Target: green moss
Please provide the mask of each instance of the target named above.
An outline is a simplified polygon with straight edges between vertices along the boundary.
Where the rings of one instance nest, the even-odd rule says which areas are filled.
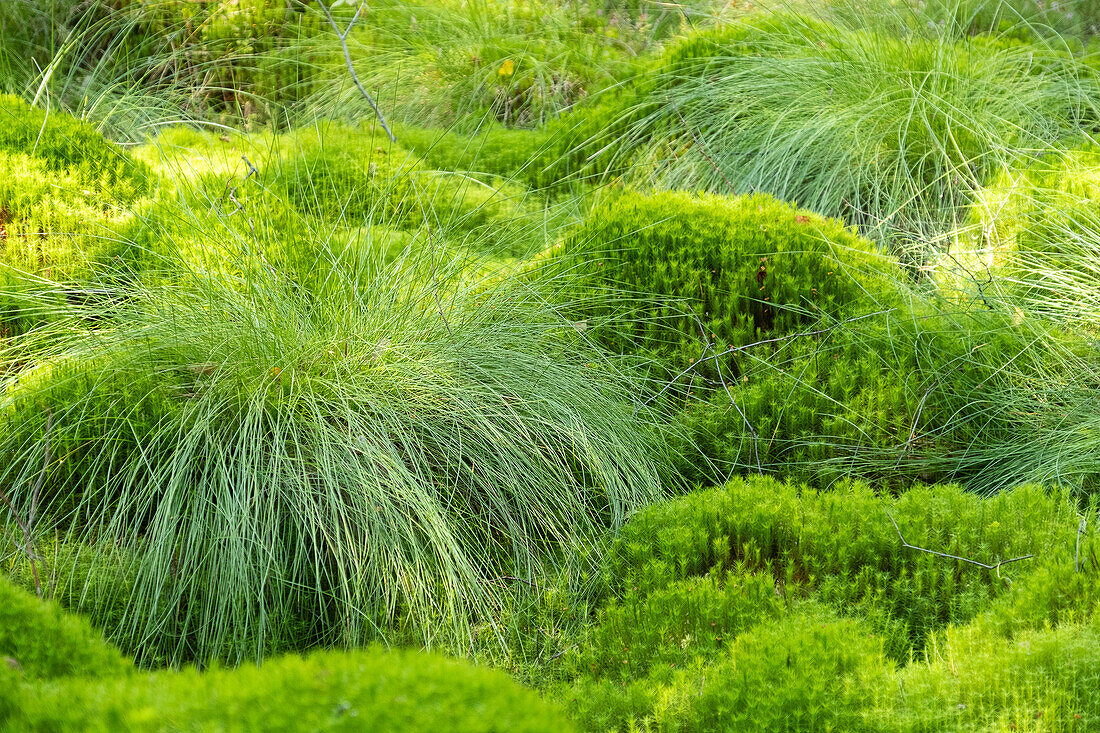
[[[560,153],[560,142],[547,130],[511,129],[495,125],[486,125],[483,132],[467,136],[444,130],[403,126],[398,128],[400,143],[413,151],[432,167],[442,170],[478,172],[523,181],[529,188],[540,189],[549,188],[560,182],[561,177],[556,164]]]
[[[915,423],[922,429],[943,413],[920,402],[923,379],[910,351],[892,345],[908,342],[909,332],[902,318],[883,317],[858,323],[858,329],[843,329],[786,343],[778,352],[757,359],[747,354],[737,360],[741,379],[727,381],[728,391],[702,392],[703,400],[689,402],[679,415],[681,450],[680,471],[689,481],[707,483],[729,473],[762,470],[823,486],[853,474],[875,482],[875,486],[908,486],[921,472],[896,456],[904,453]],[[864,455],[894,456],[891,468],[878,468],[860,463]],[[916,446],[917,451],[932,449],[923,438]]]
[[[785,605],[777,595],[774,579],[767,574],[717,574],[681,579],[655,589],[633,585],[630,578],[620,600],[604,609],[597,620],[585,630],[585,642],[579,654],[570,656],[567,662],[574,675],[627,682],[685,668],[698,659],[712,657],[728,646],[728,642],[747,628],[766,618],[778,616]]]
[[[129,201],[149,190],[151,182],[149,170],[106,140],[90,126],[61,111],[35,109],[15,96],[1,95],[0,100],[0,150],[28,155],[42,161],[49,170],[77,176],[84,185],[97,189],[116,201]]]
[[[592,212],[584,225],[555,256],[571,267],[581,260],[592,275],[587,293],[594,306],[584,314],[599,321],[613,311],[622,291],[658,296],[662,301],[603,335],[612,347],[623,353],[655,353],[685,367],[701,355],[701,346],[711,342],[718,354],[759,340],[805,330],[825,316],[836,318],[879,307],[890,291],[882,274],[891,264],[875,252],[873,245],[834,220],[826,219],[763,195],[740,197],[670,193],[648,195],[625,192]],[[733,355],[723,355],[727,378],[740,376]]]
[[[856,730],[862,723],[862,710],[891,679],[892,665],[883,656],[881,642],[865,624],[812,609],[754,629],[740,636],[723,659],[702,674],[687,672],[669,692],[658,712],[658,721],[667,721],[686,730],[708,730],[729,729],[747,731],[803,730]]]
[[[30,680],[75,676],[98,677],[115,677],[126,674],[133,667],[119,651],[105,642],[100,633],[92,628],[86,620],[62,611],[57,604],[40,600],[16,586],[5,576],[0,573],[0,667],[17,667],[21,677]],[[45,568],[40,566],[41,580],[48,589],[49,576],[44,574]],[[3,719],[3,706],[0,702],[0,723]],[[0,671],[0,687],[6,680]],[[15,665],[8,664],[8,659],[13,660]]]
[[[1055,556],[1063,569],[1074,538],[1073,506],[1065,498],[1049,497],[1038,487],[1026,487],[984,500],[952,486],[910,490],[896,500],[879,499],[866,485],[852,484],[822,493],[763,478],[735,479],[723,487],[697,493],[642,511],[625,527],[611,554],[610,576],[621,580],[622,587],[650,592],[687,579],[750,569],[772,572],[780,593],[796,597],[808,591],[849,612],[869,615],[889,637],[888,651],[895,659],[904,660],[914,646],[919,647],[934,629],[970,620],[1008,590],[1010,584],[984,569],[903,548],[888,511],[910,544],[988,562],[1033,553]],[[1001,571],[1019,580],[1029,569],[1027,565]]]
[[[866,711],[868,728],[890,731],[964,730],[969,731],[1057,730],[1072,731],[1092,730],[1100,721],[1100,629],[1095,621],[1083,624],[1068,624],[1052,629],[1033,629],[1008,638],[974,625],[951,629],[930,646],[922,661],[902,669],[875,708]]]
[[[885,730],[942,730],[952,718],[980,730],[992,720],[1008,720],[1034,702],[1064,724],[1096,706],[1077,679],[1052,669],[1058,642],[1095,625],[1100,573],[1095,532],[1082,533],[1079,565],[1075,568],[1078,507],[1071,497],[1028,486],[984,499],[949,485],[913,489],[898,497],[878,496],[867,485],[849,484],[824,493],[766,478],[750,478],[646,508],[629,521],[611,546],[606,574],[612,594],[557,669],[555,691],[589,729],[694,730],[860,729]],[[990,569],[903,546],[899,531],[910,545],[991,564],[1033,553],[1033,557]],[[1074,675],[1100,676],[1100,660],[1090,653],[1076,663]],[[921,714],[934,708],[937,724],[922,727]],[[1043,650],[1033,665],[1025,653],[1029,643]],[[996,669],[997,653],[1007,653],[1007,669]],[[1015,639],[1025,651],[1011,651]]]
[[[375,650],[321,653],[307,657],[290,656],[232,670],[163,672],[112,680],[76,680],[25,687],[22,709],[10,717],[4,730],[204,730],[219,729],[308,731],[329,730],[446,731],[568,731],[574,728],[557,707],[511,681],[504,673],[475,667],[433,654]]]
[[[0,335],[17,335],[58,317],[65,289],[92,276],[94,262],[112,248],[118,232],[133,224],[134,215],[152,189],[153,175],[149,168],[111,144],[89,126],[60,111],[35,109],[15,97],[0,96],[0,286]]]

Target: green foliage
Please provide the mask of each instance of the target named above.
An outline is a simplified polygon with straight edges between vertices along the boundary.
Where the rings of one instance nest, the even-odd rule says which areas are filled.
[[[739,637],[724,660],[708,668],[704,675],[687,673],[657,711],[658,727],[686,730],[712,730],[727,729],[751,731],[802,730],[852,730],[860,727],[863,707],[876,697],[878,689],[890,683],[891,666],[882,656],[881,643],[864,624],[811,610],[753,630]]]
[[[568,731],[574,728],[558,708],[510,680],[504,673],[480,668],[436,655],[373,649],[364,651],[330,652],[304,657],[290,656],[272,660],[259,667],[246,665],[234,670],[162,672],[106,680],[73,679],[54,684],[25,685],[19,710],[0,720],[0,729],[15,731],[79,730],[98,731],[208,730],[229,728],[298,731],[341,730],[420,731]]]
[[[521,181],[532,189],[547,189],[561,182],[556,166],[560,154],[558,139],[544,130],[530,130],[510,129],[496,125],[485,125],[483,130],[469,136],[437,129],[400,126],[397,131],[402,144],[417,153],[426,163],[439,170],[462,171],[488,174]]]
[[[950,257],[943,257],[937,266],[940,288],[974,298],[975,283],[981,283],[982,294],[1026,311],[1090,329],[1098,303],[1091,293],[1095,278],[1091,264],[1100,228],[1093,201],[1100,195],[1100,150],[1092,142],[1062,150],[1053,150],[1023,168],[1005,170],[982,191],[973,206],[967,225],[959,230]]]
[[[543,0],[519,3],[502,0],[411,2],[387,0],[372,4],[349,37],[349,49],[364,85],[384,104],[388,118],[404,124],[448,127],[456,122],[467,126],[489,118],[510,127],[538,127],[583,99],[626,78],[638,68],[637,54],[653,44],[652,28],[646,21],[626,13],[604,13],[594,6]],[[374,115],[357,89],[348,81],[345,61],[334,42],[325,77],[310,105],[322,116],[349,114],[364,117]]]
[[[624,193],[592,212],[584,225],[564,246],[558,257],[568,267],[582,261],[590,272],[592,309],[584,314],[599,320],[610,315],[623,291],[657,295],[662,301],[603,335],[613,348],[623,353],[653,352],[683,364],[700,357],[701,344],[711,343],[718,354],[756,341],[808,329],[824,316],[835,318],[873,309],[888,294],[881,274],[890,264],[874,252],[873,245],[834,220],[824,219],[763,195],[740,197],[670,193],[651,195]],[[726,376],[741,377],[736,366],[731,364]],[[734,361],[728,353],[722,361]]]
[[[572,655],[568,661],[573,674],[623,682],[655,676],[687,667],[700,658],[710,658],[728,646],[728,641],[758,621],[779,615],[784,603],[776,595],[774,581],[767,573],[758,575],[706,576],[677,580],[655,590],[628,585],[619,601],[607,607],[585,632],[585,643],[579,654]]]
[[[101,634],[84,619],[62,611],[56,603],[39,600],[28,592],[18,588],[4,575],[0,573],[0,689],[5,684],[3,668],[17,668],[21,677],[30,680],[73,676],[96,677],[124,677],[133,667],[116,649],[104,642]],[[0,693],[0,723],[4,721],[3,693]]]
[[[36,366],[8,376],[0,403],[0,442],[11,459],[1,470],[19,511],[27,511],[47,443],[62,460],[51,464],[40,500],[40,527],[90,549],[91,574],[111,568],[134,577],[134,590],[120,619],[102,619],[111,638],[142,662],[257,657],[272,649],[412,636],[429,643],[467,634],[472,623],[492,625],[500,599],[489,578],[535,574],[662,492],[666,452],[653,429],[629,408],[630,377],[594,367],[606,357],[582,341],[533,282],[467,280],[460,262],[435,262],[409,251],[389,263],[375,252],[340,253],[313,242],[325,265],[286,276],[255,253],[235,259],[236,275],[178,277],[165,287],[134,287],[92,334],[78,332],[40,355]],[[121,548],[121,561],[105,550]]]
[[[25,332],[54,319],[58,308],[64,305],[64,289],[91,276],[91,262],[109,249],[117,229],[127,226],[152,190],[153,176],[151,169],[107,141],[90,127],[57,110],[37,110],[14,97],[0,95],[0,301],[0,335],[6,336]]]
[[[922,431],[942,413],[921,403],[921,373],[911,351],[890,345],[908,342],[909,330],[887,315],[858,323],[858,328],[840,328],[818,336],[789,343],[765,359],[740,358],[736,361],[742,377],[701,400],[687,403],[678,417],[683,428],[680,470],[690,482],[709,483],[718,475],[761,469],[824,487],[845,476],[858,475],[882,487],[907,487],[921,472],[899,462],[896,453],[916,444],[916,450],[932,450],[927,440],[909,440],[915,423]],[[893,458],[894,466],[878,468],[861,464],[858,457],[875,452]],[[696,458],[700,453],[710,459],[703,463]]]
[[[363,220],[376,213],[383,221],[398,215],[413,216],[423,217],[418,204],[425,203],[429,209],[431,201],[423,202],[419,200],[409,173],[422,167],[420,161],[405,149],[389,143],[381,132],[376,133],[371,126],[361,130],[331,129],[326,134],[288,139],[289,146],[299,148],[290,152],[283,177],[288,197],[305,213],[332,219],[346,218],[353,221]]]
[[[330,127],[319,128],[315,135],[301,133],[282,142],[290,150],[273,172],[282,179],[276,185],[285,185],[288,197],[305,213],[331,220],[346,219],[352,221],[372,219],[398,226],[418,226],[426,221],[437,228],[461,221],[463,229],[474,230],[491,223],[498,226],[516,214],[521,192],[495,181],[487,183],[445,170],[430,170],[416,155],[387,141],[370,126],[357,129]]]
[[[737,630],[738,636],[712,650],[708,660],[696,659],[693,664],[645,677],[621,684],[595,677],[581,681],[562,693],[571,699],[573,712],[592,730],[714,731],[719,730],[809,730],[858,728],[863,706],[875,698],[877,689],[890,684],[891,666],[882,656],[881,643],[864,624],[848,619],[840,619],[823,608],[808,606],[776,620]]]
[[[171,74],[177,84],[183,81],[192,93],[192,104],[201,104],[211,112],[229,112],[242,116],[246,122],[278,122],[278,110],[304,99],[311,92],[318,53],[316,46],[327,27],[319,12],[306,12],[306,6],[296,0],[220,0],[210,3],[194,3],[183,0],[157,0],[152,3],[127,3],[127,10],[134,15],[137,26],[133,34],[139,39],[132,53],[136,57],[143,50],[154,57],[168,55],[163,64],[172,66]],[[172,50],[160,46],[167,39]],[[143,71],[140,67],[130,71],[136,75]],[[150,63],[149,75],[156,71]]]
[[[722,191],[761,191],[860,226],[864,233],[888,240],[916,266],[924,263],[924,244],[954,229],[974,193],[999,169],[1077,134],[1096,119],[1096,74],[1060,49],[955,37],[934,24],[899,34],[888,22],[902,10],[860,15],[875,22],[851,28],[789,13],[758,16],[689,38],[639,83],[638,102],[623,113],[630,134],[616,145],[616,155],[634,164],[635,176],[665,187]]]
[[[1064,625],[1054,629],[1030,630],[1008,638],[989,633],[978,625],[949,630],[928,649],[924,663],[912,664],[900,672],[894,689],[868,717],[868,728],[887,731],[980,730],[1088,730],[1100,723],[1100,695],[1096,694],[1100,673],[1100,628],[1094,623]]]
[[[234,0],[194,3],[183,0],[93,0],[89,2],[10,0],[0,11],[0,34],[4,37],[0,57],[0,84],[17,93],[47,98],[85,119],[93,120],[119,137],[138,138],[160,124],[181,119],[242,118],[246,123],[286,121],[281,112],[310,93],[318,61],[315,43],[324,22],[320,13],[306,13],[306,5],[295,0]]]
[[[1100,32],[1100,5],[1094,0],[1066,0],[1056,3],[1047,3],[1040,0],[933,0],[918,7],[915,20],[954,26],[964,33],[994,33],[1027,39],[1038,37],[1049,37],[1055,42],[1064,42],[1082,38],[1086,39]]]
[[[0,181],[0,262],[21,272],[39,274],[49,279],[61,281],[87,276],[89,259],[108,247],[116,229],[123,227],[133,218],[133,212],[124,207],[127,202],[114,199],[108,190],[89,186],[79,175],[68,171],[54,171],[42,158],[33,158],[24,154],[0,152],[0,167],[6,174]]]
[[[684,380],[690,390],[701,392],[706,402],[687,405],[680,420],[686,431],[681,468],[691,481],[709,482],[735,471],[773,471],[823,487],[845,476],[871,480],[883,488],[902,489],[913,481],[957,481],[978,492],[992,492],[1030,481],[1094,491],[1099,468],[1094,460],[1096,426],[1091,405],[1096,359],[1091,332],[1050,316],[1063,308],[1058,302],[1048,302],[1043,312],[1025,312],[1004,294],[1004,284],[989,278],[972,282],[963,297],[941,297],[899,287],[895,310],[840,324],[822,323],[823,333],[782,343],[774,352],[737,353],[725,375],[726,389],[707,392]],[[1081,257],[1077,276],[1065,270],[1064,277],[1088,279],[1089,263]],[[693,445],[715,465],[698,460]],[[1089,301],[1084,287],[1078,306]]]
[[[92,188],[118,202],[127,202],[150,189],[150,171],[106,140],[90,126],[62,112],[37,109],[11,95],[1,95],[0,100],[0,150],[29,155],[41,161],[51,171],[75,176],[87,187]]]
[[[849,484],[824,492],[802,489],[767,478],[735,479],[721,488],[704,491],[640,512],[624,529],[610,557],[610,575],[624,586],[648,593],[685,579],[746,569],[771,571],[784,594],[799,596],[808,586],[817,596],[847,611],[868,614],[892,635],[888,653],[901,661],[936,628],[968,621],[993,598],[1006,591],[1008,584],[980,568],[904,549],[886,511],[892,514],[908,543],[950,554],[990,561],[1031,553],[1063,553],[1074,541],[1075,515],[1066,499],[1048,497],[1037,487],[1023,488],[984,500],[952,486],[910,490],[891,503],[878,498],[865,485]],[[1066,554],[1057,555],[1064,566]]]
[[[1027,582],[1013,586],[984,613],[981,619],[983,625],[1001,635],[1012,637],[1028,630],[1062,626],[1075,623],[1093,623],[1100,610],[1100,545],[1095,531],[1089,531],[1087,523],[1082,526],[1080,542],[1074,548],[1074,563],[1068,563],[1064,557],[1049,557],[1037,558],[1027,576]]]
[[[948,716],[981,730],[980,721],[1008,719],[1032,703],[1063,725],[1096,705],[1089,696],[1074,698],[1080,683],[1046,665],[1060,640],[1093,626],[1100,590],[1095,529],[1082,532],[1076,569],[1078,508],[1070,496],[1027,486],[984,499],[951,486],[915,488],[895,498],[877,496],[864,484],[846,484],[824,493],[762,477],[734,480],[723,486],[645,508],[625,525],[612,546],[605,571],[612,593],[553,678],[555,692],[589,730],[793,730],[816,729],[941,730]],[[988,569],[903,546],[899,530],[910,545],[991,564],[1033,553],[1035,557]],[[1024,652],[1010,655],[1007,669],[996,669],[996,658],[1016,642],[1044,649],[1034,665]],[[1100,671],[1094,654],[1084,656],[1074,673],[1090,679]],[[936,725],[922,723],[921,714],[934,708]]]

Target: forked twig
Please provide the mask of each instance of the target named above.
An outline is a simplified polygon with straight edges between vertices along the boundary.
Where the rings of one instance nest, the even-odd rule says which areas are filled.
[[[249,169],[248,173],[242,181],[242,185],[253,175],[259,173],[258,169],[246,156],[242,155],[241,158],[245,162]]]
[[[387,124],[380,109],[371,95],[362,85],[355,71],[346,39],[363,10],[364,5],[360,3],[354,16],[342,32],[338,26],[325,0],[319,0],[319,4],[333,29],[339,38],[350,75],[355,85],[368,102],[377,116],[383,128],[392,142],[396,142],[396,137]]]
[[[555,654],[545,660],[549,662],[553,661],[559,658],[577,646],[576,644],[567,647]]]
[[[894,526],[903,547],[934,555],[940,557],[957,560],[990,570],[998,571],[1001,566],[1023,560],[1033,558],[1033,554],[1013,558],[1000,561],[994,564],[988,564],[968,558],[954,555],[924,548],[909,544],[904,538],[898,525],[888,510],[884,510],[886,514]]]

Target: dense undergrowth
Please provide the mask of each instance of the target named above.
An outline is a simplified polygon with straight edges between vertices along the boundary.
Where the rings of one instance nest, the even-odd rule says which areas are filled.
[[[1100,724],[1097,354],[1100,157],[1099,5],[1011,0],[744,4],[538,1],[325,3],[87,0],[0,2],[0,469],[0,730],[250,728],[424,730],[1090,730]]]

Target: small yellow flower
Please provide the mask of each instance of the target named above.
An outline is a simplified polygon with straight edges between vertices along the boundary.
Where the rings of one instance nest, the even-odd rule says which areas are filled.
[[[514,72],[514,62],[510,59],[505,59],[501,65],[498,71],[499,75],[504,76],[511,76]]]

